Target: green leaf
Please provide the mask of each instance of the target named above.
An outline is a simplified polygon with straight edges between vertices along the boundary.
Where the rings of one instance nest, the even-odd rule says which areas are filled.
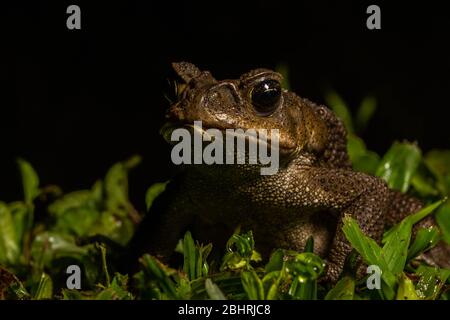
[[[24,195],[24,199],[27,204],[32,204],[34,199],[40,194],[39,187],[39,178],[37,174],[33,168],[30,163],[20,158],[17,161],[21,175],[22,179],[22,183]]]
[[[202,277],[204,277],[208,275],[209,271],[209,266],[207,260],[208,257],[212,250],[212,245],[211,243],[205,246],[201,245],[197,245],[198,255],[197,263],[197,267],[198,277],[204,276]]]
[[[407,261],[414,258],[433,247],[438,243],[439,239],[439,231],[436,227],[432,226],[428,228],[420,228],[417,233],[414,241],[408,250]]]
[[[390,188],[404,192],[408,190],[412,178],[421,160],[421,151],[415,144],[395,142],[384,156],[376,171],[376,175],[386,181]]]
[[[304,252],[308,252],[312,253],[314,250],[314,238],[311,236],[307,239],[303,253]]]
[[[205,282],[205,288],[207,292],[210,299],[215,300],[226,300],[226,298],[225,296],[218,286],[214,283],[208,277]]]
[[[354,299],[355,291],[355,281],[351,277],[345,276],[337,282],[335,286],[329,291],[325,297],[325,300],[352,300]]]
[[[382,249],[383,256],[388,268],[394,275],[399,276],[402,272],[405,266],[407,258],[408,249],[410,242],[411,237],[412,225],[408,220],[403,220],[394,231],[390,234],[385,243]]]
[[[364,130],[372,117],[376,109],[377,103],[376,99],[372,96],[368,96],[363,99],[358,110],[355,118],[355,122],[357,130],[360,131]]]
[[[105,177],[105,181],[104,185],[106,194],[106,202],[107,208],[113,211],[117,214],[121,214],[123,216],[127,216],[128,212],[131,208],[131,203],[129,202],[128,189],[128,171],[140,163],[141,159],[139,156],[134,156],[128,160],[114,164],[108,171]]]
[[[317,280],[324,270],[325,264],[321,258],[316,255],[312,253],[307,252],[303,252],[295,256],[295,258],[287,261],[285,265],[286,265],[287,272],[295,277],[299,277],[301,282],[308,280]]]
[[[155,199],[165,190],[168,183],[168,181],[166,182],[160,183],[156,183],[154,184],[147,190],[145,198],[147,211],[150,209]]]
[[[417,294],[421,299],[432,300],[437,299],[445,283],[450,275],[450,270],[446,269],[440,269],[436,267],[430,267],[422,265],[417,269],[416,274],[420,276],[419,280],[417,284]]]
[[[88,208],[92,210],[96,210],[101,204],[99,200],[97,195],[91,190],[80,190],[66,194],[61,198],[54,201],[48,208],[49,213],[54,217],[58,219],[67,214],[68,211],[75,210],[79,208]]]
[[[47,299],[52,299],[53,295],[53,284],[52,280],[49,275],[45,274],[47,273],[42,273],[38,286],[37,290],[34,296],[34,299],[38,300]]]
[[[284,277],[286,273],[283,266],[282,265],[283,270],[279,271],[273,271],[266,273],[262,280],[263,285],[266,296],[265,298],[268,300],[274,300],[279,298],[279,290],[280,284]]]
[[[419,165],[416,171],[411,180],[411,184],[421,197],[439,196],[439,191],[436,186],[436,179],[428,168],[424,163],[423,160]]]
[[[197,264],[197,260],[196,247],[193,239],[190,232],[188,231],[185,235],[183,241],[183,246],[184,262],[183,269],[186,274],[187,274],[189,279],[192,280],[196,279],[198,274],[196,268]]]
[[[440,207],[443,203],[445,203],[447,199],[445,198],[428,205],[417,212],[413,214],[409,215],[402,220],[402,222],[396,225],[390,229],[384,234],[382,243],[386,243],[388,241],[390,236],[400,228],[402,223],[404,224],[408,224],[413,225],[417,223],[429,215],[435,210]]]
[[[382,254],[382,250],[374,240],[368,237],[361,231],[357,222],[351,216],[347,215],[343,218],[343,227],[342,229],[347,239],[358,252],[367,263],[377,265],[383,269],[387,269],[387,266],[383,258]]]
[[[410,215],[405,218],[398,224],[385,233],[383,240],[384,246],[382,250],[384,258],[390,271],[395,275],[399,276],[403,270],[408,256],[408,249],[410,242],[412,229],[413,225],[432,213],[435,209],[441,205],[444,200],[440,200],[422,209],[417,213]]]
[[[189,231],[185,233],[184,238],[179,241],[176,251],[182,253],[184,258],[183,270],[191,281],[203,276],[207,276],[209,272],[209,266],[207,260],[207,258],[210,253],[212,249],[212,244],[204,245],[198,243],[196,244],[193,239]]]
[[[1,202],[0,203],[0,264],[13,265],[17,262],[20,252],[19,245],[17,241],[16,231],[13,218],[10,211],[8,207],[5,203]]]
[[[304,300],[316,300],[317,298],[317,281],[315,280],[306,280],[299,277],[295,277],[297,278],[294,278],[291,285],[289,289],[289,294],[293,299]]]
[[[241,274],[234,272],[220,272],[208,276],[212,282],[216,284],[228,299],[248,299],[244,291],[242,284]],[[191,294],[189,297],[196,300],[201,299],[207,299],[211,297],[209,297],[205,287],[205,278],[199,278],[191,282]]]
[[[312,253],[306,252],[297,255],[292,259],[286,261],[285,266],[286,272],[294,278],[289,289],[289,294],[293,299],[310,300],[315,300],[317,297],[317,279],[322,274],[325,265],[321,258]]]
[[[362,139],[353,134],[348,134],[347,139],[347,151],[352,164],[353,170],[368,173],[374,175],[380,161],[380,157],[374,152],[367,149]]]
[[[243,268],[252,269],[250,262],[253,261],[257,262],[261,260],[260,254],[254,250],[254,241],[252,231],[245,233],[239,234],[239,230],[237,230],[228,241],[226,246],[227,252],[225,255],[220,269],[222,270],[228,269],[235,270]]]
[[[14,222],[13,222],[15,230],[16,240],[17,246],[22,249],[24,238],[27,232],[29,232],[32,227],[32,223],[31,219],[33,214],[32,209],[23,202],[15,202],[8,204],[8,206],[10,211]]]
[[[244,289],[247,295],[250,300],[260,300],[264,299],[264,290],[263,285],[261,280],[258,276],[255,271],[251,270],[252,271],[243,271],[241,275],[242,283]]]
[[[133,235],[134,231],[134,225],[129,218],[124,217],[115,215],[115,212],[109,211],[103,211],[99,216],[99,220],[98,218],[87,234],[89,236],[102,235],[106,237],[123,246],[127,244]]]
[[[100,223],[100,213],[102,205],[102,185],[100,181],[97,181],[94,185],[91,190],[81,190],[69,193],[53,202],[48,208],[49,213],[56,219],[55,231],[64,232],[68,232],[80,237],[94,235],[92,229],[95,229],[95,234],[101,234],[108,235],[108,232],[103,232],[95,225]]]
[[[178,299],[180,298],[177,292],[175,283],[169,276],[174,272],[166,267],[158,261],[153,257],[147,254],[143,255],[140,260],[141,264],[142,262],[144,274],[148,275],[152,279],[156,281],[156,284],[169,299]]]
[[[105,289],[100,292],[95,298],[97,300],[133,300],[133,295],[128,291],[127,286],[128,280],[128,276],[116,273],[110,285]]]
[[[35,266],[38,270],[42,270],[43,267],[51,267],[52,261],[56,259],[69,257],[81,261],[83,257],[88,255],[92,249],[94,245],[78,246],[76,245],[74,237],[69,235],[52,232],[43,232],[38,234],[33,241],[31,248],[31,255],[35,262]]]
[[[450,150],[431,150],[425,155],[424,160],[425,164],[438,180],[438,188],[444,196],[450,194]]]
[[[421,299],[417,296],[415,288],[413,283],[403,272],[400,278],[399,285],[396,297],[397,300],[419,300]]]
[[[425,268],[421,267],[416,273],[421,276],[417,284],[417,292],[418,296],[422,299],[434,299],[438,292],[438,272],[437,268],[433,268],[429,267]]]
[[[101,244],[97,244],[97,246],[100,250],[101,255],[102,267],[103,273],[105,277],[106,285],[107,287],[111,286],[110,277],[107,264],[107,254],[105,245],[100,243]]]
[[[62,289],[63,300],[89,300],[94,299],[94,294],[93,292],[89,292],[81,291],[73,289],[74,290],[66,289]]]
[[[445,205],[441,206],[436,213],[435,217],[438,225],[440,229],[442,235],[445,242],[450,245],[450,203],[445,203]]]
[[[227,243],[227,251],[231,251],[235,250],[239,254],[244,257],[249,257],[253,254],[254,246],[254,241],[252,232],[250,231],[251,232],[241,234],[237,233],[233,234],[229,241]],[[232,248],[234,247],[235,249]]]
[[[99,219],[100,214],[97,210],[85,207],[80,207],[67,210],[57,221],[54,230],[66,233],[66,232],[74,234],[76,236],[81,237],[91,235],[91,229]]]
[[[265,273],[269,273],[273,271],[279,271],[283,268],[283,263],[284,253],[282,249],[276,249],[272,254],[268,263],[266,264],[265,269]]]
[[[396,279],[394,275],[390,270],[383,256],[383,251],[374,240],[368,237],[361,231],[357,222],[350,216],[346,215],[343,220],[343,224],[344,224],[342,229],[347,239],[351,244],[358,252],[362,257],[367,264],[372,265],[377,265],[382,271],[382,279],[391,289],[395,287]]]
[[[343,122],[348,133],[352,133],[354,132],[351,114],[347,105],[341,97],[334,91],[329,91],[325,96],[325,100],[327,104]]]

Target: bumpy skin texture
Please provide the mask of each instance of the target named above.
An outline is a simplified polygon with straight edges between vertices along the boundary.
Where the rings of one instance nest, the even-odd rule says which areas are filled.
[[[257,248],[265,257],[275,248],[283,248],[301,251],[310,235],[314,237],[314,251],[327,260],[327,279],[337,281],[351,248],[342,231],[342,217],[348,214],[357,220],[363,232],[379,241],[386,224],[394,224],[407,215],[421,208],[420,202],[388,189],[385,183],[377,178],[363,173],[352,171],[346,150],[346,132],[342,123],[327,107],[315,104],[284,89],[276,110],[269,115],[260,115],[252,105],[251,94],[255,84],[267,79],[281,80],[281,75],[269,70],[259,69],[250,72],[235,80],[216,81],[209,72],[202,72],[190,63],[174,63],[174,69],[187,84],[178,101],[172,105],[166,116],[171,123],[180,126],[202,120],[204,129],[251,128],[279,129],[280,135],[280,167],[277,174],[263,177],[257,167],[248,165],[188,165],[168,186],[165,192],[156,202],[133,243],[148,242],[147,250],[163,259],[167,259],[172,254],[177,241],[187,229],[192,230],[196,238],[223,248],[225,241],[239,224],[245,230],[253,230]]]

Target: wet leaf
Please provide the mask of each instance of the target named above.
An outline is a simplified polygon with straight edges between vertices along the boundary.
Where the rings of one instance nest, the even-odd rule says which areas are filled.
[[[428,168],[424,163],[423,160],[419,165],[416,171],[411,180],[411,184],[414,188],[422,197],[437,196],[439,195],[439,191],[436,186],[436,179]]]
[[[438,243],[440,237],[439,235],[439,231],[436,227],[432,227],[426,228],[420,228],[417,233],[415,238],[412,244],[408,250],[407,260],[414,258],[433,247]]]
[[[161,193],[165,191],[168,181],[166,182],[160,183],[156,183],[154,184],[147,190],[145,198],[147,211],[149,210],[152,205],[154,201]]]
[[[440,229],[442,236],[446,243],[450,245],[450,203],[447,202],[437,210],[436,215],[435,214],[436,221]]]
[[[421,160],[421,151],[415,144],[395,142],[384,156],[381,161],[376,171],[376,175],[386,181],[389,187],[392,189],[398,190],[402,192],[406,192],[410,186],[411,180]]]
[[[301,282],[304,280],[316,280],[321,275],[324,269],[325,264],[321,258],[316,255],[312,253],[305,252],[297,255],[293,259],[286,261],[286,271],[294,276],[301,278]]]
[[[269,273],[273,271],[279,271],[282,269],[284,261],[283,262],[284,254],[283,250],[279,249],[278,249],[273,252],[269,261],[266,265],[265,268],[265,273]]]
[[[33,216],[32,209],[23,202],[13,202],[8,205],[10,211],[13,219],[14,229],[15,227],[16,242],[19,248],[22,248],[24,238],[27,232],[29,232],[32,227],[32,222]]]
[[[438,180],[438,188],[444,196],[450,194],[450,150],[431,150],[425,155],[424,160],[425,164]]]
[[[95,300],[132,300],[134,296],[127,290],[128,277],[120,274],[116,273],[110,285],[105,289],[96,295]]]
[[[362,233],[357,222],[349,216],[345,216],[343,220],[344,225],[342,229],[347,239],[363,258],[365,262],[369,265],[377,265],[382,271],[382,279],[391,289],[395,287],[396,281],[396,277],[390,270],[387,263],[384,258],[382,248],[380,248],[376,242]]]
[[[431,267],[420,265],[415,274],[421,276],[417,284],[417,288],[416,292],[421,299],[432,300],[437,299],[445,283],[450,275],[450,270],[444,269],[440,269],[435,267]]]
[[[406,263],[413,225],[421,220],[430,214],[442,204],[443,200],[434,203],[422,209],[416,213],[408,216],[395,226],[385,233],[383,240],[384,245],[382,250],[384,258],[390,271],[395,275],[400,275],[404,268]]]
[[[106,175],[104,184],[106,196],[106,204],[109,209],[117,214],[125,216],[127,215],[131,205],[129,201],[128,190],[128,171],[132,168],[139,164],[140,160],[140,156],[135,156],[126,161],[117,163],[112,166],[108,171]]]
[[[375,172],[378,166],[380,161],[380,157],[374,152],[367,149],[363,141],[358,137],[350,133],[347,137],[347,149],[349,157],[352,163],[353,170],[371,174],[375,174]]]
[[[304,300],[316,300],[317,298],[317,284],[316,280],[306,280],[302,278],[298,277],[294,278],[291,285],[289,289],[289,294],[293,299]]]
[[[226,300],[226,298],[225,296],[218,286],[214,283],[208,277],[205,282],[205,288],[207,292],[210,299],[215,300]]]
[[[229,269],[234,270],[243,268],[248,269],[252,269],[250,262],[253,261],[257,262],[261,260],[261,256],[258,252],[254,250],[254,241],[252,232],[250,230],[249,232],[240,234],[237,230],[228,241],[226,246],[227,252],[224,257],[222,263],[221,270]]]
[[[16,230],[14,223],[14,221],[8,206],[2,202],[0,202],[0,259],[0,263],[8,265],[13,265],[17,262],[20,252],[19,245],[17,241]]]
[[[355,289],[355,281],[350,277],[346,276],[339,280],[333,288],[329,291],[325,297],[325,300],[352,300],[354,299]]]
[[[251,270],[252,271],[243,271],[241,275],[242,280],[242,284],[246,293],[247,293],[248,299],[253,300],[260,300],[264,299],[264,290],[263,285],[261,280],[258,276],[255,271]]]
[[[157,285],[166,296],[170,299],[178,299],[179,297],[177,293],[176,286],[175,282],[169,277],[176,271],[171,270],[164,266],[160,263],[153,257],[147,254],[145,254],[140,260],[143,267],[144,274],[148,275],[152,279],[156,280]]]
[[[34,299],[39,300],[48,299],[52,299],[53,295],[53,284],[52,280],[49,275],[45,274],[47,273],[42,273],[38,286],[36,293],[34,295]]]
[[[24,195],[24,199],[27,204],[32,204],[34,199],[40,194],[39,187],[39,178],[37,174],[29,162],[28,162],[23,159],[19,158],[17,161],[19,168],[20,174],[21,172],[23,191]]]
[[[196,249],[195,244],[190,232],[187,232],[184,237],[183,244],[184,264],[184,268],[183,266],[184,271],[188,276],[189,279],[192,280],[196,279],[198,275],[197,268],[197,260]]]
[[[282,270],[280,271],[275,271],[267,272],[265,276],[263,277],[262,281],[266,297],[264,297],[268,300],[274,300],[279,298],[279,288],[284,277],[286,273]]]
[[[50,267],[53,260],[65,257],[70,257],[78,261],[82,260],[84,256],[88,255],[93,247],[93,245],[79,246],[76,245],[75,240],[72,236],[65,234],[61,234],[53,232],[44,232],[37,235],[32,243],[31,254],[38,268],[41,269],[45,266]]]
[[[400,278],[399,285],[396,298],[398,300],[419,300],[421,299],[417,296],[415,288],[413,282],[404,274],[402,274]]]
[[[110,239],[123,246],[127,244],[132,237],[134,232],[134,224],[127,218],[116,216],[111,212],[105,211],[100,214],[100,219],[98,219],[96,223],[89,232],[89,235],[93,236],[96,235],[102,235]]]
[[[314,239],[311,235],[307,240],[303,252],[308,252],[312,253],[314,250]]]

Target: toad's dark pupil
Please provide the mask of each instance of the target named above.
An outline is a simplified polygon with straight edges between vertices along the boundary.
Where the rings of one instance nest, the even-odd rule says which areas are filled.
[[[251,96],[252,103],[256,111],[264,115],[272,114],[276,109],[281,96],[281,88],[280,83],[275,80],[269,79],[263,81],[259,83],[254,87],[252,91]]]

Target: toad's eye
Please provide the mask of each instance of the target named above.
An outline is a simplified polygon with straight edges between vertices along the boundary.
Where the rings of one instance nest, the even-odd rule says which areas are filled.
[[[259,114],[263,116],[267,116],[273,113],[278,107],[281,96],[281,87],[279,82],[275,80],[271,79],[267,79],[262,81],[255,85],[251,92],[251,100],[253,105],[255,109]]]

